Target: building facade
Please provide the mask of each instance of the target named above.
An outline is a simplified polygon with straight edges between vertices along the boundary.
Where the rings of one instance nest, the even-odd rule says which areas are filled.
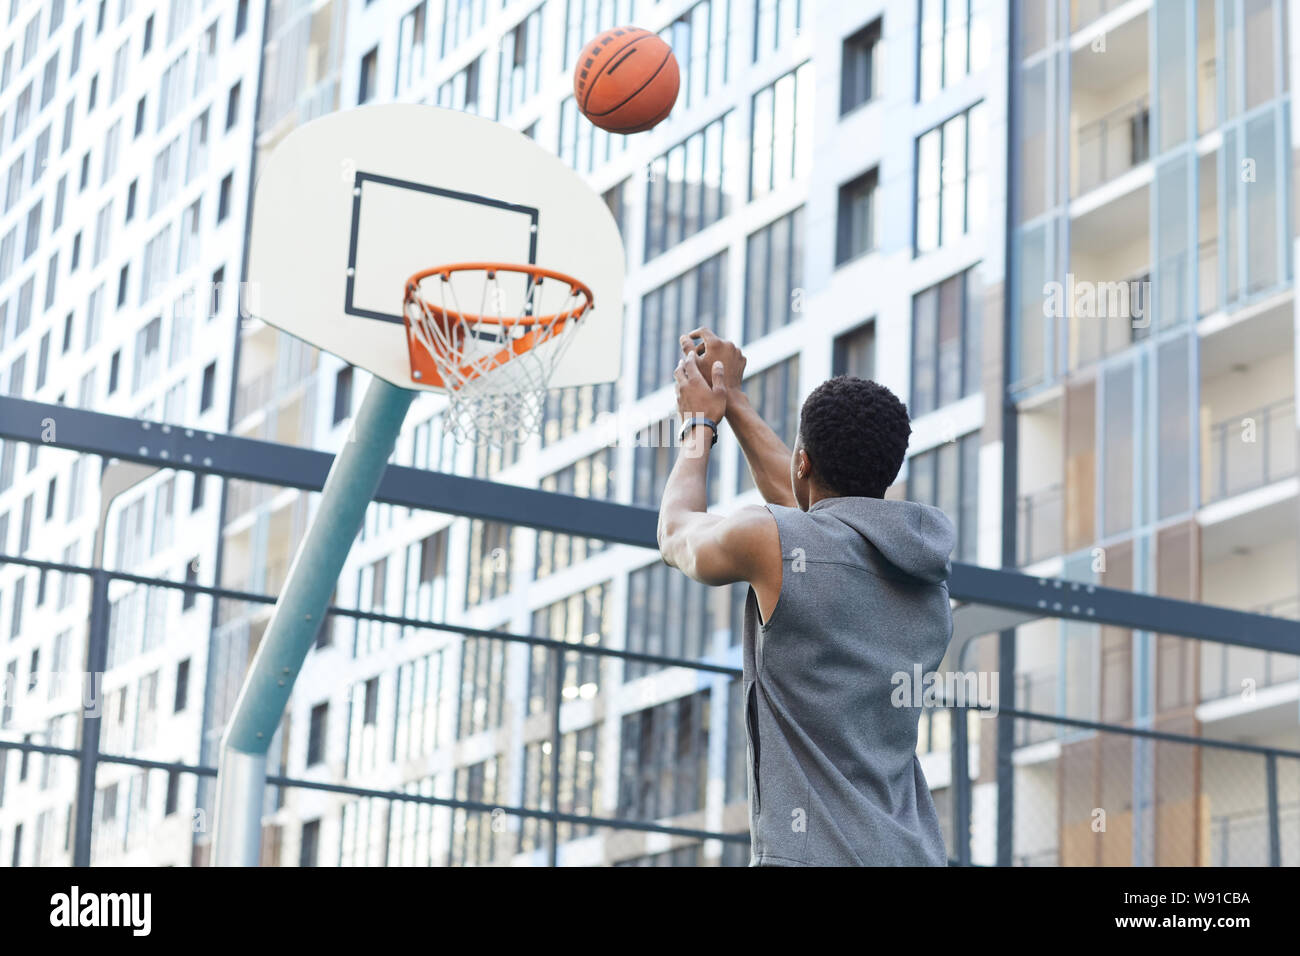
[[[1015,563],[1042,574],[1290,617],[1297,617],[1294,227],[1290,77],[1295,65],[1294,20],[1285,2],[1218,0],[1154,3],[1023,4],[1013,81],[1021,103],[1014,155],[1013,259],[1018,280],[1010,316],[1009,400],[1017,423]],[[1026,735],[1017,770],[1017,791],[1034,803],[1063,797],[1057,813],[1018,819],[1016,856],[1050,863],[1195,865],[1251,862],[1263,847],[1264,776],[1231,755],[1160,744],[1127,753],[1103,737],[1041,741]],[[1210,737],[1295,746],[1296,657],[1234,650],[1162,635],[1045,621],[1020,629],[1016,650],[1017,693],[1026,708]],[[1093,810],[1107,793],[1128,795],[1104,842],[1091,835]],[[1300,819],[1294,805],[1282,807],[1283,841],[1300,839]]]
[[[540,436],[518,447],[460,446],[442,433],[438,398],[416,399],[395,462],[653,508],[673,460],[671,375],[681,332],[706,324],[745,348],[748,394],[783,439],[793,440],[801,398],[831,374],[872,376],[906,400],[914,420],[908,463],[891,493],[942,506],[958,526],[957,560],[1295,616],[1297,594],[1293,254],[1289,164],[1291,25],[1282,0],[1015,2],[967,0],[284,0],[12,4],[0,104],[8,193],[0,226],[0,384],[10,393],[332,451],[341,448],[368,375],[237,312],[249,191],[264,156],[295,127],[327,111],[392,100],[466,109],[529,134],[585,176],[619,221],[628,260],[619,382],[553,393]],[[437,629],[438,622],[739,666],[739,590],[698,587],[643,549],[374,504],[338,584],[337,606],[431,622],[421,628],[334,616],[324,623],[271,752],[286,777],[733,834],[747,829],[744,718],[731,677],[569,653]],[[972,855],[979,863],[1251,862],[1262,796],[1235,779],[1230,763],[1161,746],[1118,752],[1101,739],[1025,723],[1011,742],[1016,798],[1012,839],[999,841],[995,722],[972,717]],[[991,635],[950,667],[1003,673],[1024,710],[1294,746],[1295,661],[1051,619],[1018,628],[1010,652]],[[304,789],[271,789],[264,824],[264,863],[283,865],[587,864],[744,865],[747,844],[587,825]],[[116,583],[113,655],[104,681],[105,751],[209,765],[271,608]],[[315,494],[160,471],[115,498],[104,519],[108,566],[265,594],[277,593],[316,504]],[[89,483],[115,487],[111,468],[0,445],[0,551],[89,564],[100,518]],[[95,862],[206,863],[213,787],[182,773],[100,768]],[[676,51],[683,78],[674,114],[653,131],[623,138],[597,131],[576,112],[570,76],[578,50],[599,31],[626,22],[660,32]],[[0,564],[0,663],[18,687],[84,658],[84,583]],[[73,760],[0,751],[0,861],[67,863]],[[18,694],[0,729],[71,747],[76,733],[74,690]],[[952,800],[949,711],[926,710],[919,752],[950,839]],[[759,498],[726,430],[711,463],[710,500],[726,509]],[[1103,845],[1089,826],[1092,808],[1128,804]],[[559,706],[560,752],[549,742]]]
[[[262,19],[249,2],[134,2],[130,0],[14,0],[6,5],[0,66],[5,196],[0,248],[0,383],[6,394],[197,428],[225,430],[237,323],[237,299],[250,169]],[[163,578],[209,580],[220,554],[220,481],[165,471],[144,475],[100,512],[100,488],[116,483],[120,467],[54,449],[5,442],[0,454],[0,551],[71,564],[92,564],[100,527],[105,566]],[[207,602],[119,581],[112,586],[109,668],[88,699],[104,716],[104,749],[167,761],[198,761],[209,628]],[[86,646],[88,580],[6,564],[0,567],[6,731],[53,746],[76,746]],[[98,773],[96,860],[180,864],[190,862],[195,779],[103,765]],[[68,862],[75,760],[8,751],[0,760],[0,853],[6,863],[55,865]]]

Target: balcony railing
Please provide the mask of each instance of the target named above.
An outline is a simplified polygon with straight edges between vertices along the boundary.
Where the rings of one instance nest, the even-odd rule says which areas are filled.
[[[1017,528],[1019,537],[1018,562],[1021,567],[1062,553],[1063,543],[1063,487],[1060,483],[1019,497],[1018,505]]]
[[[265,408],[269,403],[274,390],[274,375],[272,371],[267,371],[248,382],[240,383],[236,389],[235,412],[234,418],[236,423],[240,422],[255,411]]]
[[[1080,127],[1077,134],[1078,182],[1075,195],[1082,195],[1148,160],[1150,153],[1150,113],[1147,97],[1142,97],[1117,108],[1099,118]]]
[[[1207,701],[1222,699],[1300,679],[1300,656],[1268,652],[1226,645],[1203,644],[1201,655],[1201,698]],[[1249,609],[1254,612],[1300,621],[1300,596],[1292,596]]]
[[[1125,0],[1072,0],[1072,30],[1078,31],[1119,5]]]
[[[1208,441],[1209,455],[1208,472],[1205,477],[1203,495],[1205,503],[1220,500],[1258,488],[1290,476],[1296,473],[1296,444],[1294,399],[1293,395],[1263,407],[1234,416],[1210,426]]]
[[[1238,866],[1255,864],[1270,841],[1268,816],[1266,812],[1254,810],[1210,817],[1210,866]],[[1285,846],[1294,846],[1300,843],[1300,804],[1291,803],[1279,807],[1278,818],[1280,843]]]
[[[1156,284],[1153,306],[1158,313],[1154,318],[1162,330],[1193,317],[1200,318],[1217,310],[1219,306],[1219,261],[1217,236],[1201,241],[1196,250],[1197,266],[1195,301],[1192,300],[1192,284],[1189,280],[1190,255],[1183,251],[1163,258],[1159,264],[1155,280]]]
[[[1054,714],[1058,712],[1057,692],[1058,686],[1058,674],[1051,669],[1025,673],[1015,675],[1015,699],[1017,709],[1032,712]],[[1016,746],[1024,746],[1060,737],[1062,728],[1053,724],[1018,720]]]

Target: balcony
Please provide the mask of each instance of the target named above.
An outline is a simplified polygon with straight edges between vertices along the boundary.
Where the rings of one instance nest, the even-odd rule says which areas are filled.
[[[1017,709],[1042,714],[1058,714],[1057,695],[1059,676],[1055,669],[1044,669],[1015,675],[1015,699]],[[1059,737],[1061,733],[1060,725],[1036,720],[1017,720],[1016,725],[1016,747],[1022,747]]]
[[[1150,155],[1150,114],[1148,97],[1141,96],[1080,127],[1077,134],[1078,163],[1075,196],[1082,195],[1112,180],[1147,161]]]
[[[1201,650],[1201,700],[1206,701],[1218,700],[1242,694],[1247,685],[1256,691],[1300,679],[1300,657],[1226,645],[1203,643]],[[1300,596],[1292,596],[1250,608],[1253,612],[1300,621]]]
[[[1267,860],[1270,837],[1267,811],[1254,810],[1214,816],[1210,818],[1210,866],[1256,866]],[[1292,803],[1279,806],[1279,833],[1281,845],[1291,847],[1300,843],[1300,804]]]
[[[1071,29],[1076,32],[1122,4],[1126,0],[1071,0]]]
[[[1278,481],[1296,474],[1295,421],[1294,397],[1288,397],[1210,425],[1207,441],[1207,466],[1203,496],[1205,503],[1222,500]]]
[[[266,407],[269,403],[274,393],[275,377],[273,371],[267,371],[250,381],[238,383],[236,391],[234,422],[239,423],[251,414]]]
[[[1064,500],[1062,484],[1056,484],[1035,492],[1019,496],[1017,520],[1018,544],[1018,565],[1024,567],[1063,553]]]

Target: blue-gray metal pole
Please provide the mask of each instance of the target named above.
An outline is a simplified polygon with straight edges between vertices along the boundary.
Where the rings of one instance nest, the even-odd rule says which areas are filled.
[[[1265,761],[1267,800],[1267,811],[1269,838],[1269,866],[1278,867],[1282,866],[1281,853],[1279,796],[1278,791],[1277,754],[1266,754]]]
[[[971,861],[971,786],[969,760],[968,710],[964,707],[953,707],[949,711],[952,722],[952,745],[951,758],[952,780],[953,845],[950,855],[958,865],[969,866]]]
[[[91,863],[96,780],[104,699],[104,675],[107,669],[108,629],[110,611],[108,601],[109,576],[98,566],[92,574],[92,593],[87,642],[85,679],[88,683],[83,698],[79,749],[80,753],[74,814],[73,866],[89,867]]]
[[[223,737],[218,777],[213,860],[217,866],[255,866],[259,862],[262,812],[266,783],[266,755],[308,651],[312,646],[344,563],[382,478],[415,393],[376,378],[370,384],[345,445],[336,458],[323,487],[319,507],[294,560]]]

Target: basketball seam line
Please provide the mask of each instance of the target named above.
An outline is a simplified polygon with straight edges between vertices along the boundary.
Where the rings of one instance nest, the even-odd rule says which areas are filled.
[[[597,78],[604,73],[605,66],[599,71],[595,72],[588,82],[586,90],[586,94],[579,106],[581,111],[586,112],[586,105],[589,100]],[[624,50],[633,45],[640,40],[652,35],[647,31],[643,31],[638,35],[634,36],[621,47],[611,55],[611,60]],[[584,59],[582,52],[586,52],[584,47],[584,51],[580,52],[579,57],[579,63]]]
[[[619,54],[641,40],[656,35],[644,30],[643,32],[629,40],[610,55],[610,61],[591,77],[587,87],[586,95],[579,107],[586,114],[586,106],[589,101],[597,79],[606,72],[609,66]]]
[[[626,105],[653,82],[663,70],[673,55],[670,48],[664,59],[652,75],[639,87],[619,103],[607,110],[599,113],[584,111],[589,117],[602,117],[607,116]]]

